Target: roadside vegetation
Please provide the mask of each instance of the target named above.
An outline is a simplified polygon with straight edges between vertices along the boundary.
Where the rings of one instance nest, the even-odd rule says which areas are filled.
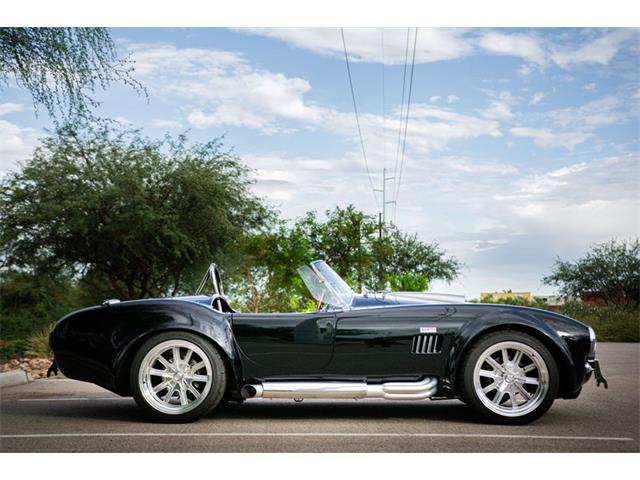
[[[557,259],[551,269],[551,273],[543,279],[543,283],[557,288],[566,301],[563,305],[550,306],[540,299],[527,300],[520,298],[494,300],[490,298],[483,299],[484,303],[512,304],[552,310],[580,321],[593,327],[599,341],[626,342],[640,342],[640,239],[628,241],[613,239],[606,242],[595,245],[583,256],[575,260],[567,260]]]

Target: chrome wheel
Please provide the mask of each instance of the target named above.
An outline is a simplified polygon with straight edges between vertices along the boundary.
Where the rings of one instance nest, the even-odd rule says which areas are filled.
[[[549,371],[547,365],[542,357],[535,349],[524,343],[513,341],[503,341],[489,347],[481,353],[474,366],[473,377],[475,392],[482,404],[490,410],[502,416],[515,417],[526,415],[534,410],[545,400],[549,387]]]
[[[186,340],[174,339],[160,343],[150,350],[144,357],[141,363],[138,375],[138,381],[141,394],[148,404],[157,411],[168,414],[177,415],[186,413],[194,409],[204,401],[210,391],[213,380],[211,362],[203,350],[192,342]]]

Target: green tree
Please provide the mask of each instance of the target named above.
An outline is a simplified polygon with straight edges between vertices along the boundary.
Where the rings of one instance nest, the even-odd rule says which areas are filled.
[[[428,287],[428,279],[453,280],[457,275],[460,265],[456,259],[449,257],[435,244],[430,244],[420,241],[416,235],[402,233],[395,227],[388,227],[385,234],[380,238],[377,220],[350,206],[326,211],[326,219],[319,219],[315,212],[309,212],[288,226],[282,221],[269,231],[243,238],[238,244],[228,262],[227,279],[235,298],[239,298],[239,308],[254,311],[276,311],[313,309],[315,304],[308,295],[306,288],[298,275],[297,268],[315,259],[324,259],[357,291],[364,287],[378,290],[390,287],[394,290],[423,291]]]
[[[307,240],[313,256],[324,259],[348,282],[359,288],[366,284],[373,265],[372,241],[378,229],[377,224],[373,218],[356,209],[352,204],[344,208],[338,206],[331,210],[326,210],[326,221],[319,221],[315,212],[309,212],[296,222],[294,229]]]
[[[63,117],[87,114],[91,108],[99,104],[93,96],[98,89],[106,89],[111,83],[120,82],[131,87],[139,93],[146,93],[141,84],[131,77],[132,62],[119,58],[108,30],[104,28],[0,28],[0,87],[9,85],[12,80],[21,88],[26,88],[31,93],[36,110],[42,105],[54,120],[61,112]]]
[[[422,241],[413,233],[404,233],[394,226],[388,226],[383,238],[377,238],[372,241],[376,263],[376,269],[369,283],[373,288],[384,288],[389,281],[392,290],[417,291],[423,291],[427,289],[429,281],[438,279],[450,282],[456,278],[461,267],[461,263],[455,258],[446,256],[446,252],[441,249],[437,243],[427,243]]]
[[[156,142],[142,136],[138,130],[124,130],[113,122],[102,121],[95,127],[62,126],[52,136],[45,139],[21,171],[8,176],[0,187],[0,242],[5,268],[22,271],[67,272],[80,277],[99,295],[113,295],[125,299],[174,294],[193,284],[211,259],[233,249],[237,239],[254,232],[270,222],[271,213],[251,191],[247,168],[217,140],[189,146],[185,135]]]
[[[640,239],[626,241],[613,239],[609,241],[595,245],[585,256],[575,261],[564,261],[558,258],[554,263],[552,273],[543,279],[544,284],[558,286],[562,295],[569,297],[579,297],[585,293],[589,293],[600,299],[604,304],[615,303],[622,303],[628,306],[640,307]]]

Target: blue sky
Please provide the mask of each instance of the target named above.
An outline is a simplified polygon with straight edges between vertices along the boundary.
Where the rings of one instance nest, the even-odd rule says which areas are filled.
[[[413,89],[401,183],[389,182],[389,197],[398,199],[397,209],[387,214],[403,230],[415,232],[426,241],[436,241],[466,264],[460,279],[448,286],[436,283],[432,288],[475,296],[481,291],[510,289],[550,293],[540,282],[557,256],[570,259],[582,255],[594,242],[638,236],[640,57],[640,30],[619,29],[422,29],[418,30]],[[350,203],[373,215],[378,211],[363,162],[350,95],[339,29],[115,29],[111,31],[120,52],[136,61],[134,76],[149,89],[149,102],[124,87],[114,86],[98,96],[102,104],[97,113],[143,128],[151,137],[188,130],[191,139],[204,141],[224,134],[228,145],[255,171],[255,190],[289,218]],[[373,182],[380,187],[383,167],[400,177],[396,156],[407,29],[345,29],[364,142]],[[36,118],[29,94],[11,86],[0,92],[0,169],[5,173],[30,154],[48,124],[45,113]]]

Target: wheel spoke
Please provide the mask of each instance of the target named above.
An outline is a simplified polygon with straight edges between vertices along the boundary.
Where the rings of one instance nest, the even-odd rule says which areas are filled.
[[[523,355],[522,351],[518,350],[517,350],[513,359],[512,362],[516,367],[518,367]]]
[[[504,349],[501,349],[502,360],[502,364],[505,365],[509,361],[507,349],[506,348],[502,348]]]
[[[180,402],[183,406],[188,404],[188,398],[187,400],[186,390],[185,386],[183,382],[178,383],[179,391]]]
[[[149,370],[149,375],[153,376],[157,376],[165,378],[171,378],[173,375],[173,373],[166,370],[161,370],[153,368]]]
[[[494,397],[493,402],[498,405],[500,405],[503,398],[505,394],[505,392],[502,388],[498,388],[497,391],[496,395]]]
[[[206,375],[199,375],[193,374],[195,375],[189,375],[185,376],[185,378],[193,382],[205,382],[205,383],[209,381],[209,377]]]
[[[177,366],[180,361],[181,357],[180,359],[179,347],[175,346],[172,348],[173,354],[173,363]]]
[[[497,371],[501,371],[502,370],[502,366],[495,360],[490,356],[487,356],[486,360],[485,361]]]
[[[205,367],[205,363],[202,361],[195,364],[191,367],[190,368],[191,372],[195,373],[196,372],[202,368]]]
[[[482,392],[486,394],[495,389],[499,388],[499,386],[498,382],[494,382],[490,384],[482,389]]]
[[[172,367],[170,363],[161,355],[158,355],[157,360],[158,361],[167,369],[171,369]]]
[[[535,385],[539,385],[539,381],[538,378],[530,377],[524,377],[524,379],[522,379],[522,383],[527,384]]]
[[[169,403],[176,389],[176,384],[174,383],[172,383],[169,388],[167,394],[166,393],[162,400],[165,403]]]
[[[479,372],[479,376],[495,379],[501,378],[501,376],[497,374],[493,371],[485,370],[481,369]]]
[[[524,388],[520,383],[515,383],[515,386],[517,390],[525,399],[527,401],[531,399],[531,396]]]
[[[171,385],[172,382],[169,380],[162,382],[154,387],[153,390],[154,393],[158,393],[160,392]]]
[[[189,391],[193,394],[196,399],[200,397],[201,395],[201,393],[194,387],[192,383],[188,382],[187,383],[187,387]]]
[[[184,361],[187,364],[189,364],[190,361],[193,353],[193,351],[189,349],[188,348]]]
[[[526,374],[527,373],[531,371],[536,369],[537,368],[535,364],[531,364],[523,368],[523,370]]]

